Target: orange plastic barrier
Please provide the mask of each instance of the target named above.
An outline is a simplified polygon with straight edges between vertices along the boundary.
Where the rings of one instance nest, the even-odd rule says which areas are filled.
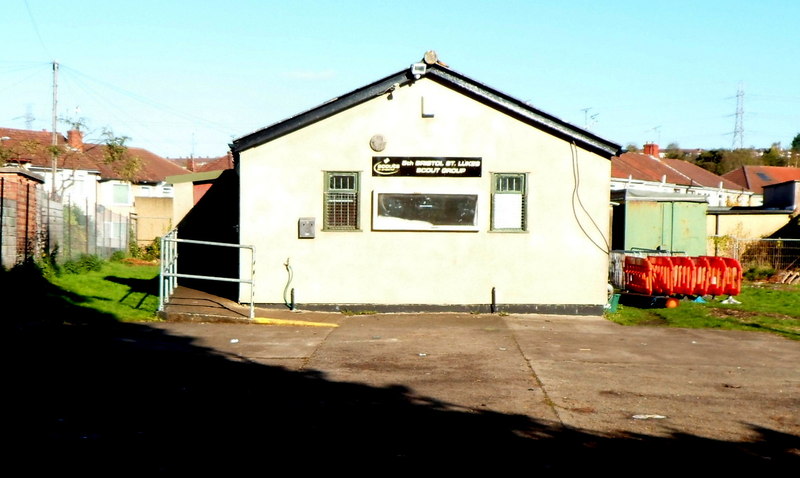
[[[724,283],[725,279],[726,264],[723,258],[708,256],[707,259],[709,263],[709,267],[707,283],[707,294],[716,296],[724,294],[725,287]]]
[[[695,266],[695,277],[694,292],[689,294],[694,295],[703,296],[709,294],[708,289],[708,279],[710,267],[707,257],[703,256],[698,257],[692,257],[691,259]]]
[[[646,259],[652,264],[653,278],[653,292],[658,295],[671,295],[674,293],[675,279],[675,269],[670,256],[650,256]]]
[[[743,269],[741,265],[737,260],[730,258],[724,258],[727,267],[726,272],[727,272],[726,281],[725,294],[733,296],[741,294],[741,286],[743,273]]]
[[[709,280],[710,284],[708,294],[715,295],[737,295],[741,292],[742,270],[740,263],[736,260],[731,258],[706,256],[709,262],[710,276]]]
[[[741,292],[742,268],[736,259],[711,256],[688,257],[684,256],[647,256],[646,257],[626,256],[623,268],[626,282],[626,287],[629,291],[647,295],[694,295],[698,296],[709,295],[737,295]]]
[[[695,293],[698,279],[697,274],[697,267],[694,260],[690,257],[680,256],[672,257],[675,281],[674,286],[674,294],[680,294],[691,295]]]
[[[647,295],[652,295],[653,290],[652,285],[652,267],[647,257],[625,256],[625,261],[623,267],[626,288],[631,291]]]

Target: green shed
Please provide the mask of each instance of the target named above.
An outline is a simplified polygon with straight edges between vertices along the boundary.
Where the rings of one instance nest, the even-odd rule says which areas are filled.
[[[707,254],[706,215],[708,204],[704,196],[686,194],[630,190],[629,189],[611,191],[612,211],[612,236],[611,241],[612,249],[629,251],[644,250],[659,250],[671,253],[698,256]]]

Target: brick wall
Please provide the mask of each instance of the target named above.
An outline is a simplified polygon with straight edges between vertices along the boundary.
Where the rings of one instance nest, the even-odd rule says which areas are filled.
[[[37,240],[39,231],[38,212],[38,190],[43,181],[34,175],[18,168],[0,168],[0,266],[9,268],[26,259],[36,252]]]

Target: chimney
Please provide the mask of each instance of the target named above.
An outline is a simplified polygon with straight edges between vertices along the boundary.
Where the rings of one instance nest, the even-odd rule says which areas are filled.
[[[648,143],[644,145],[644,154],[654,156],[652,157],[660,158],[660,153],[658,144],[652,143]]]
[[[76,129],[68,130],[67,137],[67,141],[69,147],[79,151],[83,151],[82,131]]]

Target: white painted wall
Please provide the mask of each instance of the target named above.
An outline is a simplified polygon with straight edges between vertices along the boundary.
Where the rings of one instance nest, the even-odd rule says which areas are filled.
[[[288,274],[285,265],[287,259],[293,271],[292,287],[298,304],[489,304],[493,287],[497,289],[497,304],[605,304],[608,268],[607,245],[610,160],[580,149],[424,78],[395,91],[391,98],[382,96],[300,130],[240,154],[241,199],[241,243],[257,246],[255,303],[283,303]],[[479,194],[479,232],[408,232],[371,230],[371,197],[374,192],[466,192]],[[372,177],[371,158],[377,156],[482,157],[483,166],[481,178]],[[323,182],[325,171],[361,171],[361,232],[323,232]],[[491,172],[528,172],[528,231],[523,233],[490,232]],[[316,218],[316,238],[298,240],[297,225],[299,217]],[[369,148],[369,138],[380,133],[387,139],[386,149],[379,154]],[[572,157],[577,158],[582,206],[573,197],[575,171]],[[242,277],[249,277],[249,252],[242,253]],[[422,118],[420,105],[424,96],[426,113],[434,113],[434,118]],[[241,287],[240,301],[249,302],[249,287]],[[600,247],[594,246],[575,219],[576,214],[587,233]]]

